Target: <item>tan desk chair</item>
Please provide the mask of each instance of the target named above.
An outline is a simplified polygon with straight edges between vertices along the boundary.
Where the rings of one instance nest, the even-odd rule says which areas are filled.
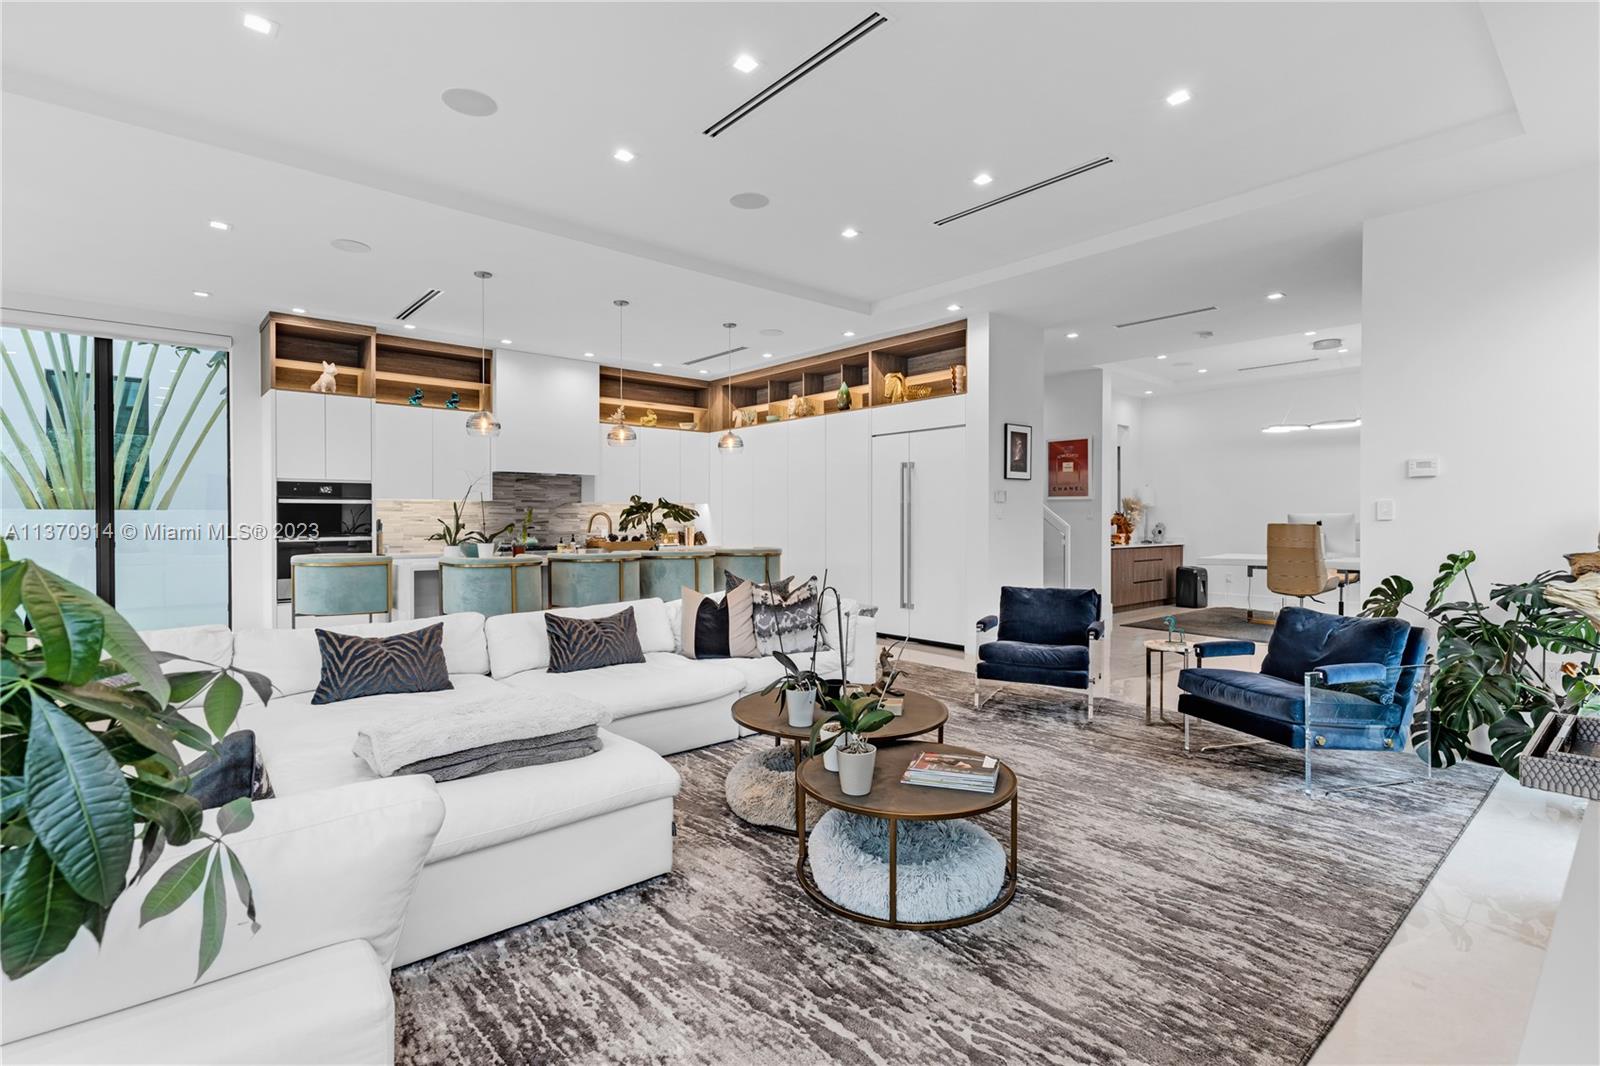
[[[1269,523],[1267,529],[1267,583],[1269,590],[1280,595],[1298,597],[1302,607],[1306,598],[1343,588],[1348,580],[1347,576],[1327,567],[1321,526],[1312,524]]]

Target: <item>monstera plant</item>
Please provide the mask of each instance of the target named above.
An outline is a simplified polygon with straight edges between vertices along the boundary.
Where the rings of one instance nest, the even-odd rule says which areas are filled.
[[[687,524],[699,516],[696,510],[685,505],[669,502],[663,497],[652,503],[635,494],[620,513],[619,528],[623,530],[641,529],[645,539],[658,540],[667,534],[667,520]]]
[[[244,681],[266,702],[271,688],[265,677],[235,668],[162,673],[162,662],[172,658],[150,650],[123,618],[103,600],[32,562],[13,560],[0,540],[0,617],[3,621],[3,658],[0,662],[0,967],[12,980],[23,976],[65,950],[82,928],[100,939],[110,912],[127,889],[147,875],[167,844],[182,846],[204,838],[209,843],[166,869],[140,903],[141,925],[171,913],[198,894],[203,914],[197,978],[215,961],[224,939],[230,886],[254,929],[255,905],[247,873],[225,838],[249,825],[253,816],[249,798],[235,799],[219,809],[215,833],[207,832],[180,751],[209,752],[231,727],[241,706]],[[190,721],[180,708],[199,711],[207,726]]]
[[[1421,607],[1408,600],[1416,588],[1410,580],[1397,575],[1384,579],[1363,603],[1363,616],[1394,617],[1404,608],[1429,619],[1437,627],[1436,650],[1431,657],[1431,715],[1413,718],[1413,748],[1430,753],[1434,767],[1450,766],[1468,756],[1472,731],[1486,726],[1493,758],[1513,776],[1518,775],[1520,758],[1538,724],[1551,712],[1600,713],[1600,640],[1593,621],[1572,607],[1552,601],[1547,590],[1572,580],[1571,576],[1557,571],[1542,573],[1524,583],[1492,586],[1487,604],[1480,601],[1468,570],[1477,558],[1471,550],[1449,555],[1441,566]],[[1451,598],[1451,590],[1458,578],[1468,586],[1466,598]]]

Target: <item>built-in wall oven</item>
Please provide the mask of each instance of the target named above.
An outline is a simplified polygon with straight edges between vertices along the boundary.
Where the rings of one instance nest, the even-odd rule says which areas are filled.
[[[373,506],[370,483],[279,481],[277,496],[277,521],[276,574],[277,600],[287,602],[290,596],[290,561],[294,556],[319,553],[368,553],[373,551]]]

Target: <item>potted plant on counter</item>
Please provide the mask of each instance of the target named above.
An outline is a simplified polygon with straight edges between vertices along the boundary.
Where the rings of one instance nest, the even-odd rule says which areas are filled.
[[[808,728],[813,725],[817,695],[824,688],[825,681],[814,669],[801,670],[791,657],[779,650],[772,653],[784,668],[784,675],[775,680],[762,691],[763,695],[781,691],[786,710],[788,725],[798,728]]]
[[[699,515],[695,509],[660,498],[652,504],[635,493],[620,514],[618,526],[620,530],[627,531],[637,529],[649,548],[653,548],[667,534],[667,520],[684,524],[692,522]]]
[[[872,691],[865,694],[823,698],[828,714],[813,724],[809,752],[813,755],[826,751],[837,743],[837,759],[840,791],[847,796],[864,796],[870,793],[875,764],[876,748],[863,738],[882,728],[894,719],[892,713],[881,706],[882,694]],[[840,732],[833,737],[823,737],[823,729],[832,722],[840,726]]]

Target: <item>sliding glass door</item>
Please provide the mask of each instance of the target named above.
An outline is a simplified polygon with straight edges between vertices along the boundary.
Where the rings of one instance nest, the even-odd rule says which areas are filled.
[[[39,329],[6,327],[0,334],[4,347],[4,486],[0,493],[4,532],[14,555],[33,558],[109,600],[139,629],[229,621],[228,352],[221,350],[110,336],[89,337]]]

